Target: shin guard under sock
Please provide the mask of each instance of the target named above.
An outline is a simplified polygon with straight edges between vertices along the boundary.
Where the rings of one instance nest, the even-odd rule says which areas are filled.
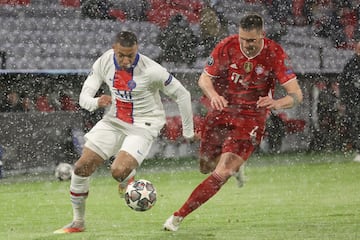
[[[85,205],[86,199],[88,195],[89,189],[89,183],[90,177],[83,177],[76,175],[73,173],[72,175],[70,189],[70,195],[73,211],[73,221],[84,221],[85,219]]]

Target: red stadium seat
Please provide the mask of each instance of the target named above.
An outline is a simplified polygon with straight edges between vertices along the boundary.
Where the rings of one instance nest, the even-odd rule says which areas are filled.
[[[278,116],[283,122],[285,126],[285,131],[290,134],[302,132],[304,131],[306,123],[305,120],[301,119],[289,119],[286,113],[279,113]]]
[[[164,28],[167,26],[170,19],[177,14],[181,14],[187,18],[190,23],[199,23],[200,15],[200,11],[203,5],[201,1],[196,0],[182,1],[178,0],[174,1],[154,0],[150,0],[151,9],[147,13],[147,20],[155,24],[156,24],[162,28]]]
[[[37,110],[41,112],[52,112],[56,110],[50,105],[49,100],[47,96],[41,95],[43,96],[39,96],[36,100],[36,101],[35,105]]]
[[[69,111],[74,112],[79,110],[79,108],[71,98],[71,97],[67,95],[63,95],[59,100],[61,105],[60,109],[63,111]]]
[[[0,4],[18,5],[26,5],[30,4],[30,0],[0,0]]]
[[[181,117],[179,116],[174,116],[170,117],[166,117],[166,123],[161,133],[161,137],[169,141],[177,142],[178,141],[182,139],[182,124]],[[200,116],[194,116],[194,124],[195,132],[196,134],[200,134],[203,126],[203,118]]]
[[[60,1],[61,5],[62,5],[66,7],[80,7],[80,0],[62,0]]]
[[[110,9],[108,13],[109,13],[109,15],[114,17],[118,20],[121,21],[125,21],[127,17],[125,13],[123,13],[125,12],[119,9]]]

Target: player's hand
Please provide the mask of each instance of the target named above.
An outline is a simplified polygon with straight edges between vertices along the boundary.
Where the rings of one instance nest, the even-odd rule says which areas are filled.
[[[228,106],[228,101],[222,96],[218,96],[220,95],[212,97],[211,96],[210,102],[211,106],[213,109],[222,111],[224,108]]]
[[[201,138],[197,135],[196,131],[195,134],[191,137],[187,137],[183,136],[184,139],[186,143],[192,144],[193,143],[199,140]]]
[[[98,106],[104,108],[110,105],[111,105],[112,101],[112,100],[111,96],[107,95],[101,95],[98,99]]]
[[[262,97],[260,96],[257,102],[257,107],[260,108],[274,109],[278,109],[276,104],[276,100],[275,100],[268,96],[264,97]]]

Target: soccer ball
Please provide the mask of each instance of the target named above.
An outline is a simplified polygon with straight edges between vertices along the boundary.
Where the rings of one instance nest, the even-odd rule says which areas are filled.
[[[55,169],[55,176],[58,180],[63,181],[70,180],[73,170],[73,166],[68,163],[59,163]]]
[[[132,209],[136,211],[146,211],[150,209],[155,205],[157,197],[157,193],[155,188],[153,184],[149,181],[147,180],[141,179],[133,182],[128,185],[126,190],[125,197],[125,201],[127,205],[128,206]]]

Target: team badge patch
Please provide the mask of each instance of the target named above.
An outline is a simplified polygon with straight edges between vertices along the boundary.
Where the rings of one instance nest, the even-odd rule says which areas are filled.
[[[255,71],[257,75],[263,74],[264,72],[264,67],[260,65],[259,65],[255,67]]]
[[[132,90],[136,87],[136,82],[134,80],[130,80],[127,84],[129,89]]]
[[[248,73],[252,71],[253,67],[253,63],[248,61],[244,63],[244,69],[246,73]]]
[[[284,64],[287,68],[291,68],[292,64],[291,60],[289,58],[285,58],[284,63]]]
[[[212,56],[210,56],[207,61],[207,65],[212,66],[214,64],[214,60]]]

